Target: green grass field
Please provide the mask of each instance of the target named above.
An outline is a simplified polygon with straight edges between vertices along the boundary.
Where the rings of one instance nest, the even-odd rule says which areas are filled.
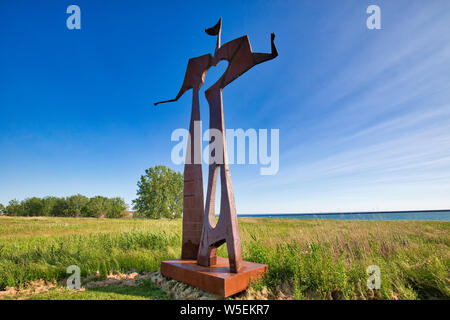
[[[304,299],[450,299],[450,222],[386,221],[350,221],[243,218],[239,220],[244,260],[269,264],[269,271],[262,281],[252,284],[252,291],[258,297]],[[63,283],[67,279],[66,268],[71,265],[79,266],[84,277],[97,273],[102,278],[115,271],[123,273],[132,270],[139,272],[158,271],[161,260],[179,258],[181,241],[181,220],[167,220],[68,218],[20,218],[0,217],[0,290],[10,287],[25,288],[30,281],[42,279],[46,281]],[[132,287],[112,286],[91,289],[75,293],[61,287],[44,293],[6,298],[42,299],[168,299],[167,295],[160,289],[149,282],[143,281]],[[369,265],[378,265],[381,271],[381,290],[368,289],[366,283],[368,276],[365,271]],[[226,247],[219,248],[219,255],[226,256]],[[239,294],[238,298],[245,298],[246,294]]]

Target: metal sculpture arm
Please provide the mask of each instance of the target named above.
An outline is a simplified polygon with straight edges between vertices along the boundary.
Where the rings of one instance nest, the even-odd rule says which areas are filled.
[[[156,102],[155,101],[154,106],[157,106],[159,104],[173,102],[177,101],[189,88],[184,88],[184,86],[182,86],[182,87],[177,95],[174,99],[167,100]]]
[[[273,59],[278,56],[278,52],[274,41],[275,37],[275,33],[271,33],[271,53],[253,53],[253,57],[255,65],[258,64],[262,63],[269,60]]]
[[[223,88],[256,65],[273,59],[279,55],[274,41],[275,37],[275,33],[271,33],[271,53],[255,53],[252,51],[248,36],[243,36],[226,43],[217,50],[211,62],[212,65],[216,65],[221,61],[226,59],[229,63],[227,69],[219,80],[211,87],[206,91],[214,90],[218,87]]]
[[[186,91],[193,88],[198,89],[203,85],[205,76],[211,64],[211,60],[212,58],[210,54],[205,55],[189,59],[183,83],[181,88],[177,95],[174,99],[167,100],[154,103],[155,106],[161,103],[165,103],[177,101]]]

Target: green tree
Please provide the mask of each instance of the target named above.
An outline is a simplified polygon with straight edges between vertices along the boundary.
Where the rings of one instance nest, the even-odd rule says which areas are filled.
[[[145,170],[145,175],[142,175],[138,183],[137,199],[133,200],[133,207],[136,211],[136,217],[142,217],[158,219],[161,218],[176,218],[182,216],[183,204],[183,174],[182,174],[164,166],[157,166]]]
[[[56,202],[53,204],[49,214],[50,216],[59,217],[57,216],[61,217],[65,216],[65,213],[68,207],[67,203],[65,198],[56,198],[54,201]]]
[[[58,205],[58,204],[61,200],[61,198],[54,197],[50,196],[49,196],[42,199],[43,208],[42,209],[42,215],[45,216],[52,216],[54,215],[56,211],[55,209]],[[63,199],[62,199],[63,201],[65,200]]]
[[[2,215],[6,213],[6,209],[3,204],[0,203],[0,215]]]
[[[84,207],[86,206],[90,199],[85,196],[78,194],[66,198],[66,204],[67,206],[64,211],[64,216],[69,217],[78,217],[82,216],[82,212]]]
[[[127,215],[127,211],[128,207],[124,200],[119,197],[117,197],[113,198],[107,199],[107,212],[106,217],[109,218],[121,218]]]
[[[23,210],[25,216],[41,216],[43,215],[43,211],[44,205],[42,199],[41,199],[37,197],[31,197],[33,198],[28,198],[26,199],[22,202]]]
[[[22,203],[15,199],[13,200],[11,200],[6,208],[6,215],[11,216],[23,216],[25,215]]]
[[[108,198],[101,196],[97,196],[90,198],[84,207],[82,211],[82,215],[85,217],[95,217],[97,218],[101,217],[105,217],[107,214],[107,205]]]

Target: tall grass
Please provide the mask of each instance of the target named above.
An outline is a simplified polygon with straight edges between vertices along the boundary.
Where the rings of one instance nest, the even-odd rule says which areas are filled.
[[[129,220],[54,218],[0,218],[0,290],[8,286],[21,286],[32,280],[43,279],[49,281],[58,281],[67,278],[66,270],[69,265],[79,265],[83,276],[99,273],[102,277],[114,271],[126,271],[133,269],[139,272],[159,270],[161,260],[176,258],[179,254],[179,244],[181,240],[178,223],[169,221]]]
[[[244,250],[245,259],[269,265],[269,272],[259,284],[267,286],[275,298],[279,291],[287,287],[295,299],[413,299],[450,298],[450,280],[449,276],[450,258],[449,222],[397,222],[331,221],[277,221],[271,220],[261,225],[259,221],[253,221],[246,229],[251,238]],[[381,271],[381,290],[370,290],[367,285],[368,275],[365,270],[371,265],[378,265]],[[271,233],[279,233],[278,237],[270,237]],[[297,228],[297,233],[291,232]]]
[[[60,237],[38,237],[14,242],[7,244],[0,244],[0,287],[22,285],[29,280],[42,279],[50,281],[63,279],[67,277],[66,270],[69,265],[76,265],[80,267],[83,276],[98,273],[103,277],[114,271],[124,272],[133,269],[139,272],[146,271],[155,271],[159,269],[160,263],[163,259],[177,258],[177,248],[180,238],[177,234],[163,231],[146,232],[134,230],[128,232],[113,234],[72,235]]]
[[[269,265],[269,271],[262,280],[254,284],[255,288],[267,287],[271,297],[278,297],[280,292],[294,299],[411,299],[450,298],[449,268],[450,264],[450,222],[425,222],[403,221],[393,222],[371,221],[342,221],[279,219],[260,219],[247,218],[239,220],[244,259]],[[181,220],[100,219],[50,218],[0,218],[0,289],[10,286],[20,286],[31,280],[44,279],[48,281],[59,281],[67,278],[66,268],[71,265],[79,266],[84,277],[99,272],[102,277],[113,271],[155,271],[159,269],[161,260],[179,258],[181,247]],[[366,269],[370,265],[378,265],[381,270],[381,290],[368,290]],[[226,256],[226,246],[219,248],[219,255]]]

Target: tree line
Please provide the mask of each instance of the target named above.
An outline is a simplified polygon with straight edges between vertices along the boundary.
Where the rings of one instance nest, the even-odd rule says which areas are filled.
[[[6,207],[0,204],[0,213],[9,216],[37,216],[60,217],[71,217],[120,218],[128,215],[128,207],[124,200],[118,197],[113,198],[109,198],[101,196],[97,196],[89,198],[82,195],[78,194],[67,197],[55,197],[51,196],[42,198],[33,197],[20,201],[12,199]]]
[[[120,218],[128,215],[128,208],[125,202],[120,198],[108,198],[100,196],[89,198],[82,195],[78,194],[72,196],[63,198],[53,197],[40,198],[36,197],[29,198],[22,201],[13,200],[5,207],[0,203],[0,215],[5,214],[8,216],[38,216],[61,217],[93,217]],[[182,173],[173,170],[165,166],[157,165],[146,170],[138,182],[137,199],[133,200],[134,217],[158,219],[163,218],[173,219],[181,217],[183,212],[183,197],[184,177]]]

